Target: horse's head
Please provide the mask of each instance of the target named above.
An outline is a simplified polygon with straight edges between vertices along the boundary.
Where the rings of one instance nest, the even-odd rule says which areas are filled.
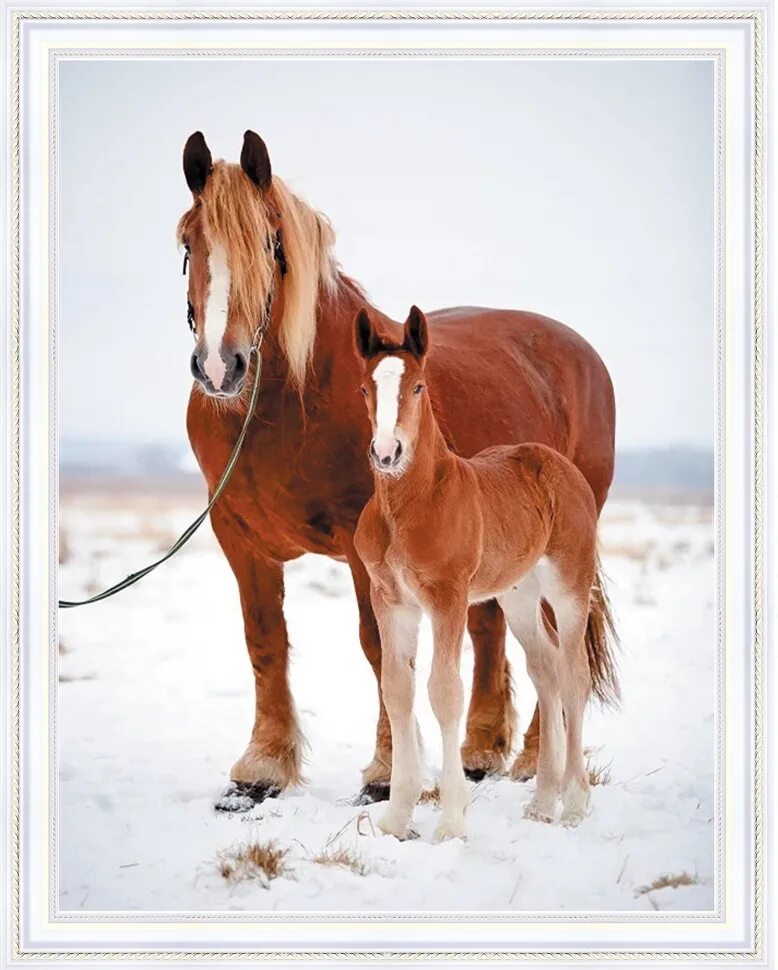
[[[185,264],[189,265],[188,316],[197,344],[191,358],[191,371],[202,390],[213,397],[235,397],[245,384],[252,345],[259,333],[273,321],[275,341],[285,355],[290,379],[299,386],[304,381],[315,339],[316,309],[320,286],[332,287],[335,279],[335,266],[332,250],[334,235],[328,223],[273,175],[265,142],[253,131],[246,131],[239,165],[213,160],[202,133],[196,131],[187,141],[183,156],[184,173],[194,202],[178,223],[178,240],[186,251]]]
[[[428,345],[427,322],[422,312],[413,305],[405,322],[403,341],[399,344],[380,335],[366,309],[361,309],[355,320],[355,349],[363,364],[361,392],[365,398],[373,432],[369,453],[372,465],[379,473],[399,476],[405,471],[412,457],[418,434],[426,385],[424,370]]]

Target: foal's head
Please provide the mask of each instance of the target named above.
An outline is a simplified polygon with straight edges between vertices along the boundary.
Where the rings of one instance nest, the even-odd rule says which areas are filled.
[[[355,321],[355,348],[363,363],[361,392],[365,398],[373,432],[369,454],[372,465],[379,473],[398,476],[406,470],[412,458],[417,438],[426,387],[424,368],[428,345],[427,322],[421,311],[413,305],[405,323],[403,340],[400,345],[379,335],[366,309],[360,310]]]
[[[333,289],[337,274],[333,253],[334,235],[326,219],[292,193],[272,171],[265,142],[252,131],[245,132],[239,165],[213,160],[202,133],[196,131],[187,141],[183,156],[184,174],[194,202],[178,223],[178,240],[186,250],[185,265],[189,265],[188,318],[197,343],[189,365],[201,389],[211,396],[225,398],[237,395],[245,383],[251,347],[259,328],[270,322],[271,313],[291,381],[300,386],[305,378],[315,340],[316,310],[320,288]]]

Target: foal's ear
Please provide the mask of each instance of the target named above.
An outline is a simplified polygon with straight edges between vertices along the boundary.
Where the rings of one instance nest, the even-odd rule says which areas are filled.
[[[262,138],[251,130],[247,130],[244,135],[244,141],[241,153],[240,162],[242,169],[259,189],[264,192],[270,187],[272,175],[270,160],[267,148]]]
[[[212,157],[201,131],[196,131],[188,139],[185,146],[183,156],[183,165],[185,177],[190,190],[196,195],[202,192],[212,168]]]
[[[426,318],[420,309],[414,305],[410,310],[405,324],[404,333],[403,349],[420,359],[426,355],[428,347],[428,331]]]
[[[374,355],[380,347],[381,341],[378,335],[366,309],[361,307],[355,319],[355,330],[354,334],[355,342],[356,353],[364,359],[368,359]]]

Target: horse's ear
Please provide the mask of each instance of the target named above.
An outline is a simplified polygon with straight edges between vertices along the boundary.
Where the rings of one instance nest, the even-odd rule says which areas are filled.
[[[355,319],[355,330],[354,332],[355,344],[356,353],[364,359],[368,359],[375,354],[381,344],[372,321],[366,309],[361,307]]]
[[[404,333],[403,349],[420,359],[426,355],[428,347],[428,334],[426,318],[420,309],[414,305],[410,310],[405,324]]]
[[[188,138],[183,152],[183,165],[185,177],[190,190],[196,195],[202,192],[212,168],[212,157],[201,131],[197,131]]]
[[[270,161],[267,148],[262,138],[251,130],[247,130],[244,135],[244,141],[240,159],[240,163],[243,170],[257,187],[263,192],[270,188],[272,174]]]

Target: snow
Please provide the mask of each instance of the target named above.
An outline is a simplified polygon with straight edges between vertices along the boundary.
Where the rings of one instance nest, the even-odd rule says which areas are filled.
[[[58,881],[61,910],[434,911],[540,911],[711,910],[714,905],[714,570],[710,508],[611,502],[601,528],[604,564],[622,642],[621,665],[624,701],[620,711],[591,709],[584,729],[593,764],[608,769],[609,782],[593,788],[591,815],[575,830],[525,820],[522,814],[535,786],[500,777],[473,784],[466,841],[432,844],[438,807],[420,804],[413,823],[419,838],[403,842],[380,834],[374,821],[382,806],[355,806],[362,768],[372,756],[377,701],[374,678],[358,644],[356,607],[347,567],[312,555],[287,566],[287,617],[294,650],[291,682],[309,747],[304,785],[241,814],[217,814],[212,803],[227,785],[229,768],[248,742],[253,716],[253,680],[244,645],[236,584],[207,524],[186,548],[152,576],[107,602],[60,615]],[[68,550],[60,570],[60,596],[75,598],[115,581],[158,555],[198,511],[197,495],[129,496],[84,491],[63,498],[61,517]],[[272,840],[287,851],[285,873],[275,880],[226,880],[219,869],[220,853],[242,843]],[[432,786],[440,760],[439,732],[424,691],[432,652],[426,623],[420,642],[417,703]],[[510,641],[522,729],[535,706],[520,646]],[[354,850],[365,874],[316,862],[314,858],[326,845]],[[641,891],[662,876],[692,875],[693,885]],[[472,651],[467,643],[462,664],[466,687],[471,676]]]

